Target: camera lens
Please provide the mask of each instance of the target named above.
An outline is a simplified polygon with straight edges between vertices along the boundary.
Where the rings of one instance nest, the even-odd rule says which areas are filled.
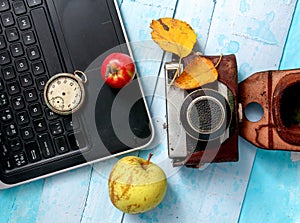
[[[283,124],[288,128],[292,128],[300,125],[300,101],[299,97],[300,91],[300,81],[299,81],[283,90],[283,91],[280,102],[280,114],[282,121]]]
[[[299,97],[300,89],[299,91],[300,83],[300,78],[299,73],[292,73],[283,77],[278,83],[274,91],[274,95],[273,96],[274,100],[273,105],[273,111],[274,123],[276,127],[278,133],[281,139],[286,142],[292,145],[300,145],[300,101]]]
[[[190,126],[196,131],[200,133],[212,133],[218,130],[222,125],[225,119],[225,111],[221,103],[216,99],[212,97],[208,96],[201,96],[203,97],[196,98],[189,106],[187,112],[187,119],[189,123]]]
[[[215,90],[209,89],[198,89],[189,94],[185,99],[181,107],[180,115],[181,123],[187,134],[196,139],[199,140],[207,141],[215,139],[224,135],[229,126],[231,121],[232,115],[231,109],[228,100],[221,93]]]

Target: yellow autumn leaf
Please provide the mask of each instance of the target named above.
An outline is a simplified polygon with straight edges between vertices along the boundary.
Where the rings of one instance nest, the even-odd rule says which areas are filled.
[[[176,80],[174,84],[176,86],[182,89],[189,90],[187,89],[192,89],[200,87],[206,84],[214,82],[218,77],[218,72],[215,67],[212,61],[204,57],[198,56],[190,62],[186,67],[182,73]]]
[[[181,58],[188,56],[192,51],[196,42],[197,36],[193,29],[192,29],[190,25],[183,21],[177,19],[169,18],[163,18],[156,20],[152,20],[150,27],[152,30],[151,34],[154,41],[165,51],[173,53],[177,55]]]

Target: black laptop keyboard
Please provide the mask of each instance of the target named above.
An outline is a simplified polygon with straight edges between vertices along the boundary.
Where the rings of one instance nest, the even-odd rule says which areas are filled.
[[[79,129],[80,124],[80,120],[75,120],[70,116],[61,116],[54,113],[46,107],[43,97],[43,90],[46,83],[50,76],[55,75],[51,71],[51,67],[62,67],[57,59],[51,58],[51,50],[55,50],[52,46],[53,42],[48,41],[51,33],[47,20],[45,4],[42,0],[0,0],[0,153],[2,172],[7,174],[21,171],[27,168],[33,168],[36,166],[40,166],[44,163],[51,162],[79,152],[81,148],[85,148],[85,141],[82,133]]]

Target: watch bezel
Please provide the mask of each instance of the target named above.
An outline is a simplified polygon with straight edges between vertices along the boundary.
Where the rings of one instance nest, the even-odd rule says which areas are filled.
[[[61,115],[69,115],[79,110],[81,107],[84,101],[85,96],[85,92],[83,84],[81,79],[77,76],[73,74],[67,73],[59,73],[50,78],[47,82],[44,89],[44,99],[47,106],[49,108],[54,112]],[[81,96],[80,101],[77,106],[73,109],[65,111],[62,111],[55,108],[51,105],[50,100],[47,95],[49,87],[56,79],[60,78],[61,77],[67,77],[72,79],[76,81],[78,84],[82,93]]]

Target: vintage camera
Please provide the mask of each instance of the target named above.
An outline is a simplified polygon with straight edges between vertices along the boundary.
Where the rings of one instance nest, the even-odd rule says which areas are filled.
[[[243,117],[240,126],[240,135],[253,144],[258,147],[271,150],[277,150],[300,151],[300,69],[294,69],[296,70],[273,71],[269,71],[259,72],[254,74],[239,84],[239,101],[243,111],[247,111],[250,106],[254,105],[258,108],[255,110],[261,110],[261,117],[257,120],[252,120],[247,117],[247,112]]]
[[[193,54],[184,59],[182,64],[178,64],[178,60],[174,60],[165,64],[166,93],[168,144],[169,156],[173,161],[174,166],[184,165],[195,168],[205,163],[218,162],[232,162],[238,160],[238,138],[239,126],[237,93],[238,89],[237,70],[236,59],[234,55],[223,56],[217,68],[219,75],[216,81],[191,90],[182,90],[170,84],[178,68],[181,70],[190,63],[193,59],[199,55]],[[216,65],[220,59],[220,56],[204,56],[209,59]]]

